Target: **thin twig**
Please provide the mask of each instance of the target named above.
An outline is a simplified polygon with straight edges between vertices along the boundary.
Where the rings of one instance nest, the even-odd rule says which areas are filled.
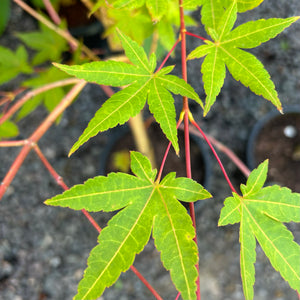
[[[36,19],[51,29],[64,38],[65,38],[76,50],[79,45],[80,44],[77,39],[76,39],[67,31],[60,28],[48,20],[25,3],[21,0],[12,0],[15,2],[21,7],[28,13],[34,17]],[[99,59],[89,48],[82,44],[81,48],[82,50],[91,60],[98,61]]]
[[[29,100],[35,96],[46,91],[59,87],[78,83],[82,80],[75,78],[69,78],[67,79],[66,79],[54,82],[35,89],[28,92],[17,102],[0,118],[0,125],[5,121],[8,119]]]
[[[238,194],[234,187],[233,186],[223,165],[221,161],[212,144],[200,127],[195,121],[191,121],[191,122],[199,131],[202,135],[205,140],[211,149],[221,169],[226,180],[232,191],[233,192],[237,194]]]
[[[61,19],[53,7],[52,2],[51,4],[50,0],[43,0],[43,2],[48,13],[48,14],[55,24],[58,25],[61,23]]]
[[[20,167],[31,150],[32,148],[52,125],[62,112],[71,104],[74,99],[78,94],[84,87],[87,83],[85,81],[81,80],[68,92],[62,100],[56,107],[49,115],[33,133],[27,140],[27,142],[22,148],[20,152],[7,173],[0,186],[0,200],[1,200],[5,192],[9,186],[13,179],[17,173]]]
[[[185,152],[185,156],[186,170],[187,178],[192,178],[191,164],[190,149],[189,126],[189,115],[190,111],[189,108],[188,99],[185,95],[183,98],[183,107],[182,111],[184,114],[184,132]],[[183,0],[179,0],[180,20],[180,27],[181,49],[181,59],[182,77],[185,82],[187,82],[187,65],[186,42],[186,32],[184,16]],[[195,232],[195,235],[193,239],[197,246],[198,246],[197,236],[196,231],[197,231],[195,214],[194,203],[190,201],[189,206],[189,211]],[[197,300],[201,300],[200,283],[200,277],[199,266],[198,262],[195,266],[197,271],[197,275],[196,282],[197,288],[196,292]],[[199,260],[199,253],[198,258]]]
[[[207,134],[206,135],[207,137],[210,141],[218,150],[222,152],[229,157],[229,158],[245,176],[245,178],[249,176],[251,172],[249,168],[244,164],[234,152],[222,143],[213,137]],[[190,125],[189,131],[193,134],[203,139],[204,139],[200,132],[194,127]],[[179,129],[183,130],[183,126],[180,126]]]

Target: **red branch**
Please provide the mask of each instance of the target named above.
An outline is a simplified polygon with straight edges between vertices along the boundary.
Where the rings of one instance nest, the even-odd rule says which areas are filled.
[[[220,151],[227,155],[230,160],[234,163],[243,174],[247,177],[249,176],[251,172],[248,167],[244,164],[234,152],[222,143],[213,137],[207,134],[206,135],[207,137],[214,146]],[[193,134],[203,139],[204,139],[201,133],[195,128],[191,126],[190,125],[189,131]],[[179,129],[185,129],[181,126],[179,126]]]
[[[20,152],[7,173],[0,186],[0,200],[1,200],[5,192],[9,186],[25,159],[31,150],[39,140],[51,126],[63,111],[71,104],[74,99],[83,88],[86,84],[86,81],[80,80],[65,96],[62,100],[56,107],[41,124],[25,142]]]
[[[209,40],[203,37],[190,32],[186,31],[186,35],[189,35],[195,37],[204,41],[205,41]]]
[[[184,123],[184,135],[185,147],[186,169],[186,173],[188,178],[192,178],[191,167],[190,151],[189,128],[189,115],[190,111],[189,110],[188,101],[187,97],[183,97],[183,101]],[[186,30],[185,26],[184,15],[183,0],[179,0],[180,18],[180,25],[181,47],[181,53],[182,73],[182,77],[187,83],[187,66],[186,57],[187,59],[186,52]],[[196,228],[196,222],[195,215],[194,204],[192,201],[189,205],[190,214],[191,218],[195,231],[195,236],[193,240],[198,245],[197,239]],[[196,280],[197,288],[196,294],[197,296],[197,300],[201,299],[200,287],[199,266],[198,262],[195,267],[196,267],[198,275]]]
[[[238,194],[234,187],[233,186],[222,163],[219,157],[211,143],[207,136],[205,134],[200,127],[196,122],[192,120],[191,122],[199,131],[202,135],[205,140],[211,149],[221,169],[226,180],[232,191],[233,192],[237,194]]]

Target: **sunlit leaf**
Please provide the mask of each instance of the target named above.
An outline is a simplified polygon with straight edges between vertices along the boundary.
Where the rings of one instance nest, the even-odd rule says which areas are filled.
[[[266,161],[250,174],[246,185],[240,186],[244,196],[240,196],[234,193],[232,197],[227,198],[223,207],[219,221],[219,226],[240,222],[240,237],[241,251],[240,262],[244,293],[247,300],[253,299],[253,287],[255,279],[255,272],[254,268],[255,258],[255,238],[259,243],[275,270],[279,271],[281,275],[289,284],[294,289],[300,292],[300,246],[294,242],[292,233],[286,228],[282,222],[300,222],[300,194],[293,193],[287,188],[282,188],[276,185],[263,188],[266,177],[268,166],[268,161]]]
[[[136,254],[140,252],[149,240],[152,229],[156,247],[161,253],[161,259],[166,269],[170,271],[172,279],[176,287],[181,293],[182,298],[187,300],[196,299],[196,286],[197,270],[195,266],[198,260],[197,247],[193,240],[195,233],[191,219],[185,209],[178,200],[182,198],[190,202],[212,197],[199,183],[187,178],[175,178],[175,173],[168,174],[160,184],[155,181],[156,171],[151,169],[150,161],[139,152],[131,152],[131,169],[136,176],[120,173],[111,173],[107,177],[101,176],[90,179],[83,184],[75,186],[62,194],[44,202],[49,205],[67,207],[77,210],[84,209],[88,211],[111,211],[120,210],[108,223],[107,227],[102,230],[98,240],[99,244],[92,250],[88,259],[88,265],[83,278],[79,284],[76,299],[95,299],[101,296],[104,290],[115,282],[122,272],[126,271],[132,264]]]
[[[270,78],[269,74],[260,61],[251,54],[239,48],[253,48],[273,38],[300,18],[294,17],[283,19],[275,19],[252,21],[241,25],[231,31],[236,19],[237,10],[243,6],[245,10],[258,5],[260,1],[246,1],[244,7],[240,1],[226,1],[222,4],[217,0],[205,1],[202,8],[202,21],[205,25],[206,30],[215,42],[206,41],[206,45],[202,45],[193,50],[188,57],[188,59],[200,58],[206,56],[202,65],[201,71],[203,75],[204,88],[207,95],[204,112],[204,116],[208,113],[220,92],[224,82],[225,73],[224,64],[235,79],[250,89],[254,93],[263,97],[273,103],[280,112],[282,107],[273,83]]]

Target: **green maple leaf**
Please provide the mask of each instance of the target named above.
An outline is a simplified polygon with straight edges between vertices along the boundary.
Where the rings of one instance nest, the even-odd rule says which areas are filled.
[[[50,113],[62,99],[66,93],[66,88],[58,87],[48,91],[44,93],[39,94],[35,96],[23,105],[19,112],[17,117],[18,121],[25,117],[38,107],[42,102]],[[68,77],[67,74],[51,66],[49,69],[45,70],[36,77],[30,79],[23,82],[22,85],[28,88],[37,88],[49,83],[64,79]],[[60,119],[61,117],[57,118]]]
[[[274,37],[286,28],[299,19],[299,17],[294,17],[283,19],[264,19],[253,21],[243,24],[232,30],[236,20],[238,5],[238,1],[232,1],[225,11],[222,5],[217,5],[218,0],[206,1],[202,9],[202,20],[208,33],[215,42],[208,41],[191,52],[187,59],[199,58],[205,56],[201,69],[203,75],[204,87],[207,96],[204,111],[204,115],[206,115],[215,101],[224,83],[226,72],[226,66],[233,77],[254,92],[255,94],[260,95],[274,104],[279,111],[282,111],[281,103],[269,74],[264,68],[262,64],[256,57],[240,48],[251,48],[256,47]],[[248,5],[253,4],[256,1],[249,1]]]
[[[148,241],[153,227],[153,237],[157,248],[161,253],[161,259],[166,269],[170,270],[171,277],[176,287],[180,291],[183,298],[189,300],[196,299],[196,283],[197,271],[195,265],[197,261],[197,247],[193,240],[195,233],[191,220],[185,209],[178,200],[189,202],[212,197],[199,183],[187,178],[175,178],[175,173],[170,173],[159,183],[155,181],[156,170],[152,170],[149,160],[138,152],[131,152],[131,168],[135,176],[122,173],[110,173],[107,177],[99,176],[88,180],[82,185],[77,185],[64,193],[44,202],[49,205],[68,207],[77,210],[85,209],[89,211],[110,211],[121,210],[109,221],[107,226],[101,232],[98,239],[99,244],[91,251],[88,261],[88,265],[83,278],[79,284],[76,299],[94,299],[100,296],[106,287],[111,286],[117,279],[121,272],[125,272],[133,263],[135,255],[141,251]]]
[[[0,46],[0,84],[1,84],[10,80],[20,74],[20,73],[29,74],[33,72],[33,70],[27,61],[28,57],[28,56],[27,52],[23,46],[19,46],[16,50],[15,52],[14,52],[7,48]]]
[[[40,22],[40,31],[37,31],[25,33],[17,33],[17,37],[21,39],[27,46],[39,52],[33,57],[32,63],[33,65],[37,65],[43,63],[47,61],[56,61],[61,59],[61,55],[63,51],[67,50],[68,48],[66,40],[59,35],[54,31],[50,29],[46,26]]]
[[[102,62],[94,62],[78,66],[70,66],[54,64],[60,69],[70,74],[82,79],[104,85],[119,86],[130,85],[118,92],[105,102],[88,124],[88,126],[69,152],[71,154],[90,138],[100,132],[124,123],[131,117],[135,116],[144,106],[147,98],[150,109],[166,136],[171,142],[177,153],[179,151],[177,138],[176,121],[176,115],[173,98],[170,92],[191,98],[203,105],[194,89],[183,80],[175,76],[166,74],[172,71],[173,67],[166,67],[155,73],[156,61],[155,54],[151,55],[149,61],[143,48],[119,31],[119,35],[126,54],[132,64],[128,64],[123,62],[110,61]]]
[[[246,185],[241,185],[242,196],[233,193],[233,197],[227,198],[221,211],[219,222],[219,226],[240,222],[240,256],[241,274],[244,293],[247,300],[253,299],[253,287],[255,280],[255,272],[254,265],[256,258],[255,248],[256,246],[256,238],[275,270],[279,271],[281,275],[289,284],[294,289],[300,292],[300,246],[294,242],[292,233],[286,228],[282,222],[300,222],[300,194],[291,192],[288,188],[282,188],[276,185],[263,188],[266,179],[268,168],[268,162],[267,160],[250,174]]]
[[[8,120],[0,124],[0,140],[14,137],[18,136],[19,132],[18,126],[14,123]],[[0,115],[0,119],[2,117],[1,113]]]

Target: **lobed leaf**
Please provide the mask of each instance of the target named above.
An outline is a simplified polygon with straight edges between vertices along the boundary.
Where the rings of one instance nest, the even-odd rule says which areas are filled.
[[[65,51],[68,49],[66,40],[59,35],[54,31],[41,23],[40,26],[40,30],[31,32],[23,33],[16,33],[17,37],[23,41],[27,46],[34,50],[39,51],[35,55],[32,61],[33,65],[37,65],[43,63],[47,61],[55,61],[60,60],[63,51]]]
[[[80,65],[69,66],[56,63],[53,63],[54,66],[65,72],[78,78],[83,79],[90,82],[94,82],[98,84],[114,86],[120,86],[127,85],[135,81],[139,81],[143,82],[149,79],[149,74],[146,74],[144,70],[141,69],[127,63],[122,62],[110,61],[100,61],[98,62],[93,62]]]
[[[113,217],[109,222],[107,227],[102,230],[98,240],[98,245],[92,250],[88,259],[88,266],[84,273],[84,277],[80,282],[78,286],[78,294],[73,298],[79,300],[90,299],[96,299],[102,294],[105,288],[111,286],[118,278],[121,272],[127,271],[133,263],[136,254],[143,250],[150,237],[152,221],[151,208],[149,204],[151,197],[149,196],[144,201],[140,201],[126,208]]]
[[[226,9],[224,13],[220,19],[218,23],[218,25],[216,29],[214,28],[219,38],[217,39],[220,41],[222,41],[225,35],[230,32],[230,31],[234,25],[237,17],[237,0],[233,0],[230,6]]]
[[[256,246],[256,242],[255,237],[249,226],[249,221],[250,223],[249,217],[246,210],[242,211],[243,218],[240,224],[240,233],[239,237],[240,245],[240,261],[241,275],[243,286],[244,295],[246,300],[253,299],[254,295],[253,287],[255,282],[255,269],[254,264],[256,260],[256,252],[255,250]]]
[[[239,49],[235,48],[220,47],[224,60],[229,71],[232,75],[235,80],[240,81],[245,86],[250,88],[255,94],[263,96],[266,99],[271,101],[276,107],[280,111],[282,111],[282,107],[276,91],[274,84],[271,80],[269,74],[260,61],[256,57],[249,53]]]
[[[33,72],[33,69],[29,65],[27,61],[28,57],[28,56],[27,52],[23,46],[19,46],[16,50],[15,52],[14,52],[7,48],[0,46],[0,84],[1,84],[10,80],[15,77],[21,73],[29,74]]]
[[[124,123],[131,117],[135,116],[143,107],[148,97],[148,103],[151,111],[169,140],[171,141],[174,148],[178,153],[179,149],[177,137],[176,120],[176,115],[173,96],[169,93],[171,92],[196,100],[202,106],[202,102],[192,87],[183,80],[173,75],[165,75],[173,70],[174,66],[165,67],[153,74],[156,64],[156,55],[152,54],[149,61],[143,48],[120,31],[118,31],[123,46],[128,57],[134,65],[114,61],[96,62],[86,64],[79,66],[69,66],[58,64],[54,64],[55,66],[69,74],[88,81],[100,84],[118,86],[131,84],[123,90],[115,94],[109,99],[104,104],[96,113],[81,136],[71,149],[69,155],[78,149],[81,145],[100,132]]]
[[[263,19],[255,21],[251,21],[246,23],[239,26],[229,33],[225,40],[222,45],[237,47],[242,48],[252,48],[256,47],[269,40],[275,37],[280,33],[286,28],[299,19],[299,17],[291,17],[286,19],[274,18],[266,20]]]
[[[191,220],[183,206],[177,201],[175,197],[170,197],[163,189],[158,189],[155,196],[156,196],[157,208],[153,226],[153,236],[156,248],[161,252],[161,259],[166,269],[170,271],[171,277],[176,287],[181,293],[182,298],[190,300],[196,299],[196,285],[197,271],[195,266],[198,260],[197,247],[193,239],[195,232]]]
[[[253,48],[274,37],[286,28],[299,19],[299,17],[293,17],[285,19],[273,19],[252,21],[241,25],[231,31],[236,20],[237,11],[244,11],[255,7],[262,2],[254,0],[244,1],[235,0],[233,1],[226,0],[222,2],[219,0],[204,1],[202,9],[202,21],[205,26],[206,30],[215,42],[205,41],[206,45],[202,45],[193,50],[188,56],[188,60],[205,56],[201,71],[203,75],[204,86],[207,96],[204,111],[204,115],[206,115],[215,101],[223,85],[225,76],[225,63],[233,77],[247,87],[253,92],[272,102],[281,113],[282,107],[273,83],[268,72],[264,68],[260,61],[251,54],[239,49],[240,48]]]
[[[148,99],[149,108],[151,112],[154,116],[157,122],[159,123],[162,130],[166,136],[171,142],[177,154],[179,151],[176,124],[176,113],[175,108],[173,104],[174,100],[170,92],[161,85],[158,79],[155,78],[151,81]]]
[[[133,84],[129,86],[115,94],[107,101],[103,105],[96,113],[94,117],[90,121],[87,127],[77,141],[72,147],[69,153],[69,155],[75,152],[78,148],[92,137],[99,133],[97,132],[103,131],[125,123],[131,117],[135,116],[144,107],[146,99],[148,82],[141,84],[137,83]]]
[[[179,94],[188,98],[192,99],[196,101],[203,107],[203,104],[201,100],[198,95],[192,87],[182,79],[176,76],[172,75],[166,75],[158,78],[160,84],[170,91],[175,94]]]
[[[101,176],[90,179],[83,184],[75,186],[62,194],[44,202],[49,205],[68,207],[78,210],[83,209],[90,211],[112,211],[122,209],[108,222],[108,226],[101,231],[98,240],[99,244],[92,250],[88,260],[88,266],[78,287],[78,293],[74,299],[94,299],[100,297],[105,288],[113,284],[122,272],[126,271],[133,262],[135,255],[141,251],[149,239],[152,227],[156,246],[161,253],[162,262],[169,271],[176,287],[180,292],[183,298],[187,300],[195,298],[197,271],[195,265],[198,259],[197,247],[193,239],[195,233],[191,219],[186,210],[176,199],[186,197],[190,201],[206,198],[210,195],[203,187],[193,180],[186,178],[175,178],[175,173],[168,174],[161,183],[155,182],[156,170],[152,170],[149,160],[139,152],[131,152],[131,169],[136,176],[120,173],[111,173],[107,177]]]
[[[146,185],[145,182],[133,176],[123,173],[111,173],[106,177],[102,176],[98,176],[88,180],[84,184],[76,185],[62,194],[45,201],[45,204],[53,206],[68,207],[75,210],[79,210],[84,209],[88,211],[112,211],[120,209],[130,204],[145,195],[149,194],[149,189],[152,190],[152,185]]]
[[[199,200],[203,200],[212,197],[210,193],[205,190],[200,184],[195,181],[192,180],[184,177],[175,178],[175,173],[170,173],[166,176],[165,176],[160,185],[162,190],[170,192],[175,195],[176,198],[182,201],[189,202],[193,202]]]
[[[280,222],[300,222],[300,194],[292,193],[289,189],[276,186],[263,188],[266,177],[268,161],[265,161],[256,169],[251,173],[246,185],[240,186],[244,196],[240,196],[234,193],[232,197],[227,198],[221,212],[219,221],[219,225],[233,224],[240,221],[241,264],[241,274],[243,282],[244,293],[247,300],[253,299],[253,290],[255,269],[253,265],[255,261],[255,244],[254,235],[273,266],[290,285],[299,292],[300,288],[300,246],[293,241],[293,234]]]
[[[216,100],[216,98],[220,92],[222,86],[223,86],[226,73],[225,63],[221,58],[219,54],[220,50],[219,48],[215,48],[213,51],[206,56],[203,63],[201,67],[201,71],[203,75],[204,87],[206,94],[206,98],[204,112],[204,117],[208,113],[211,107]]]
[[[119,30],[117,30],[119,36],[126,55],[131,62],[139,68],[143,69],[143,70],[149,74],[151,73],[151,67],[148,60],[146,53],[142,47],[140,46],[134,41],[124,34]]]

